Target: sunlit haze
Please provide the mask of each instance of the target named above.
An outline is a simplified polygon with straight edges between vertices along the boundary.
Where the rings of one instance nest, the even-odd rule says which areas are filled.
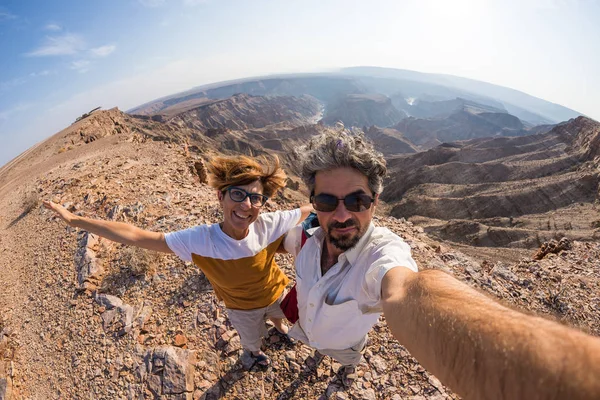
[[[0,5],[0,134],[3,144],[0,153],[0,166],[36,143],[66,127],[83,113],[95,107],[128,109],[159,97],[211,82],[275,73],[314,72],[353,66],[380,66],[461,76],[509,87],[578,111],[600,120],[600,44],[600,2],[567,0],[499,1],[434,0],[404,1],[258,1],[172,0],[38,1],[4,0]]]

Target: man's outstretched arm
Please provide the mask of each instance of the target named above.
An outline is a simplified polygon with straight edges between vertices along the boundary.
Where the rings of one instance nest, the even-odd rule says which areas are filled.
[[[385,275],[382,285],[383,312],[393,334],[425,368],[435,375],[447,386],[466,399],[600,399],[600,339],[542,318],[523,314],[505,307],[443,272],[434,269],[415,273],[405,268],[394,268]]]

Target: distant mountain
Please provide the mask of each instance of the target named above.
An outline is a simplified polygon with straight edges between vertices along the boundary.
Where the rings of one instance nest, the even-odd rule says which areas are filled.
[[[343,122],[347,126],[355,126],[376,125],[382,127],[387,127],[395,124],[407,116],[406,112],[396,109],[393,105],[391,99],[384,95],[378,94],[348,94],[333,102],[327,107],[323,122],[332,125],[339,121]]]
[[[241,130],[264,127],[272,124],[287,123],[295,126],[306,123],[319,114],[321,107],[317,100],[309,96],[304,95],[299,97],[283,96],[275,98],[271,97],[255,96],[244,94],[238,94],[222,100],[204,100],[198,105],[189,101],[180,103],[163,109],[161,113],[156,114],[154,119],[201,131],[223,128],[234,130]]]
[[[412,117],[404,119],[392,127],[402,133],[404,137],[423,149],[428,149],[436,146],[444,142],[450,142],[496,136],[520,136],[528,134],[520,120],[516,117],[507,113],[476,112],[472,109],[458,109],[446,117],[422,119]]]
[[[257,96],[296,96],[309,95],[325,103],[336,101],[342,96],[349,94],[365,93],[366,89],[356,80],[351,78],[324,74],[310,74],[306,75],[288,75],[281,77],[277,76],[260,78],[250,78],[245,80],[222,82],[198,87],[193,89],[144,104],[127,111],[129,113],[149,115],[159,113],[167,108],[180,103],[196,99],[223,99],[241,93]]]
[[[447,117],[457,111],[463,110],[467,110],[473,113],[480,113],[484,112],[493,113],[508,113],[504,108],[500,108],[482,103],[479,103],[465,99],[459,97],[451,100],[433,101],[429,101],[420,99],[416,99],[409,104],[404,98],[398,99],[396,96],[395,106],[403,110],[410,116],[418,118],[442,118]]]
[[[176,104],[227,98],[239,93],[261,96],[293,96],[310,95],[321,102],[327,115],[330,109],[337,110],[332,115],[340,114],[340,105],[358,106],[362,117],[354,119],[347,115],[342,118],[360,126],[376,121],[384,126],[392,120],[404,115],[425,118],[436,116],[438,111],[447,114],[457,107],[462,107],[469,103],[488,108],[490,112],[509,113],[517,117],[528,126],[544,124],[554,124],[581,115],[578,112],[528,95],[518,91],[482,82],[445,75],[427,74],[411,71],[371,67],[344,68],[335,73],[293,74],[258,77],[215,83],[194,88],[184,92],[161,98],[131,109],[129,113],[149,115],[160,113]],[[378,102],[370,103],[366,100],[376,95],[382,95],[388,97],[396,111],[390,108],[381,115],[381,108],[377,106]],[[375,114],[371,116],[365,108],[372,110]],[[331,116],[326,121],[332,121],[336,118]],[[359,100],[363,100],[362,104],[355,104]]]
[[[376,126],[365,128],[365,136],[373,142],[376,149],[386,156],[393,156],[401,154],[408,154],[420,152],[420,148],[416,146],[409,140],[404,137],[402,133],[394,129],[388,128],[380,128]]]
[[[500,102],[508,112],[535,125],[550,123],[555,123],[577,117],[582,114],[569,108],[534,97],[520,91],[476,80],[450,75],[423,73],[415,71],[377,67],[353,67],[341,69],[341,72],[353,76],[363,76],[419,82],[424,84],[441,86],[450,89],[457,89],[471,94],[488,98]]]

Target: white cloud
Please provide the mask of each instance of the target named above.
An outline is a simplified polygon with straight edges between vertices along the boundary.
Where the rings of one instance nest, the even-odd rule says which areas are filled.
[[[74,61],[70,64],[70,68],[77,71],[81,73],[84,73],[88,71],[91,64],[92,63],[88,60],[83,59],[81,60]]]
[[[24,84],[27,80],[27,79],[23,77],[19,77],[17,78],[11,79],[7,81],[1,81],[0,84],[0,92],[7,89]]]
[[[72,55],[77,53],[85,48],[85,42],[79,35],[71,34],[65,34],[65,35],[53,37],[47,37],[44,44],[40,47],[26,54],[27,56],[34,57],[54,56],[67,55]]]
[[[194,6],[207,3],[207,0],[183,0],[184,5],[187,6]]]
[[[18,18],[14,15],[8,12],[4,12],[0,11],[0,21],[11,20]]]
[[[3,120],[7,120],[12,116],[15,114],[25,111],[32,107],[34,105],[31,103],[20,103],[15,106],[9,109],[5,110],[0,110],[0,121]]]
[[[99,47],[90,49],[90,53],[95,57],[105,57],[112,53],[116,48],[116,46],[114,45],[105,45]]]
[[[61,31],[62,29],[62,27],[60,25],[52,23],[48,23],[44,28],[45,30],[52,31]]]
[[[33,72],[28,75],[31,77],[46,76],[51,74],[51,71],[49,70],[42,70],[44,71],[37,72]]]
[[[164,5],[166,2],[166,0],[138,0],[138,2],[142,5],[146,7],[158,7]]]

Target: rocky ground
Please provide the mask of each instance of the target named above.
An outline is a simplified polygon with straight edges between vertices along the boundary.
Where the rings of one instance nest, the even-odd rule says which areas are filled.
[[[316,369],[308,368],[305,362],[312,350],[301,343],[293,345],[275,333],[265,340],[266,351],[272,359],[272,366],[264,371],[252,365],[240,349],[239,338],[228,322],[223,305],[217,301],[207,280],[196,267],[173,256],[133,250],[68,227],[40,205],[42,199],[55,199],[81,215],[129,222],[146,229],[168,231],[220,220],[220,211],[214,193],[202,182],[194,167],[196,156],[180,145],[163,142],[133,140],[136,136],[125,131],[65,150],[47,143],[0,173],[0,398],[13,399],[137,399],[145,398],[194,399],[452,399],[458,398],[415,360],[390,334],[383,317],[371,332],[365,359],[358,369],[359,378],[353,387],[345,391],[335,373],[340,366],[328,358]],[[535,259],[532,254],[515,262],[499,261],[486,252],[463,252],[428,237],[422,229],[402,219],[380,216],[375,221],[401,235],[411,246],[420,268],[439,268],[512,306],[546,315],[600,336],[600,243],[569,241],[546,247],[551,252]],[[296,207],[305,197],[288,189],[268,205],[266,211]],[[291,277],[294,273],[290,256],[279,256],[278,263]]]

